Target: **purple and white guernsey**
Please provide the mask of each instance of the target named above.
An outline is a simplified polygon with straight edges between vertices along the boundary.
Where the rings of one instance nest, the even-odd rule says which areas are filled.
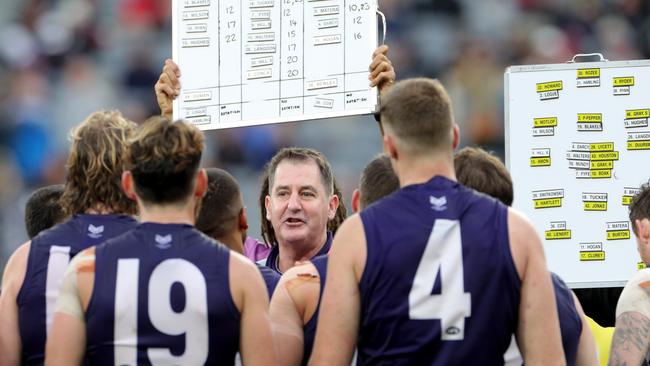
[[[89,215],[82,214],[74,216],[69,220],[41,233],[32,239],[29,252],[25,277],[21,288],[17,296],[17,302],[19,310],[19,325],[22,344],[22,365],[43,365],[44,359],[46,336],[52,322],[60,286],[71,258],[86,249],[118,235],[125,233],[135,227],[137,223],[133,218],[121,215]]]
[[[240,314],[232,299],[229,281],[229,250],[189,225],[144,223],[128,233],[98,246],[96,250],[94,287],[86,314],[87,328],[87,360],[94,365],[233,365],[239,346]]]
[[[509,344],[517,323],[521,284],[510,252],[507,221],[508,208],[496,200],[437,175],[426,183],[407,186],[361,212],[367,245],[367,262],[360,282],[361,314],[358,353],[358,365],[462,365],[477,364],[496,365],[503,364],[503,355]]]

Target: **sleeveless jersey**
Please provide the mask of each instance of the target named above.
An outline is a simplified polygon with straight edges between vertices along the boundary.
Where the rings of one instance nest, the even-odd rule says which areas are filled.
[[[272,295],[280,279],[280,274],[267,267],[259,264],[256,264],[262,276],[264,281],[270,298]]]
[[[508,208],[495,199],[476,192],[438,175],[424,184],[409,185],[360,212],[367,244],[367,260],[360,282],[361,313],[357,365],[465,365],[479,363],[489,365],[503,364],[503,357],[517,324],[521,282],[518,276],[510,250],[507,222]]]
[[[20,334],[22,343],[22,363],[28,365],[43,365],[44,359],[46,336],[52,322],[60,286],[71,258],[80,252],[113,237],[124,233],[135,227],[137,223],[132,217],[117,215],[89,215],[82,214],[74,216],[67,221],[42,232],[31,240],[25,277],[17,298]]]
[[[96,250],[95,275],[94,286],[86,314],[87,340],[86,356],[91,365],[145,365],[158,364],[191,365],[233,365],[239,346],[240,314],[231,297],[229,281],[229,250],[201,233],[190,225],[143,223],[127,234],[98,246]]]
[[[320,307],[327,274],[328,255],[323,255],[313,258],[311,261],[317,270],[320,281],[320,288],[318,304],[310,320],[303,326],[304,338],[304,348],[302,365],[306,366],[310,358],[315,338],[316,331]]]
[[[582,320],[576,308],[572,292],[561,278],[554,273],[551,273],[552,280],[556,299],[563,347],[566,359],[567,365],[575,365],[580,337],[582,330]]]

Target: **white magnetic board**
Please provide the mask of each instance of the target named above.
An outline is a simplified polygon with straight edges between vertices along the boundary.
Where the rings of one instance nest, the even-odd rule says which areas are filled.
[[[506,163],[512,175],[514,187],[514,207],[524,212],[533,222],[542,239],[549,269],[557,273],[573,288],[622,286],[637,270],[640,260],[628,215],[628,203],[640,186],[650,178],[650,131],[648,123],[650,116],[650,60],[638,61],[595,62],[546,65],[512,66],[505,72]]]
[[[373,52],[377,45],[377,0],[173,0],[173,58],[181,70],[181,93],[174,103],[174,118],[183,118],[206,130],[361,114],[374,113],[377,105],[377,89],[369,86],[369,67]]]

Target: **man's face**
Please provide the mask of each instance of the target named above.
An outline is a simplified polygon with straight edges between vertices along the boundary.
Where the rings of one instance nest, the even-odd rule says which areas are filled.
[[[335,195],[329,196],[323,184],[317,163],[310,159],[305,161],[296,161],[284,160],[279,163],[275,172],[273,184],[270,188],[270,195],[266,197],[265,203],[267,212],[266,218],[271,221],[277,239],[280,244],[293,244],[316,247],[321,244],[325,236],[328,221],[333,218],[338,207],[338,199]]]

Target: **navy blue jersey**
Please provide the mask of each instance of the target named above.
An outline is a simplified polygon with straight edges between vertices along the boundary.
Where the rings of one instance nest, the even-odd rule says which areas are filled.
[[[87,332],[87,360],[94,365],[149,365],[153,364],[198,365],[232,365],[239,346],[240,314],[232,299],[229,281],[229,250],[189,225],[144,223],[128,233],[98,246],[96,250],[96,262],[94,287],[86,314]]]
[[[507,221],[507,207],[494,199],[440,176],[436,176],[426,183],[407,186],[362,211],[360,215],[364,227],[367,246],[367,260],[360,282],[361,312],[358,354],[358,365],[466,365],[479,363],[489,365],[503,364],[503,355],[509,344],[517,323],[521,283],[510,251]]]
[[[320,280],[320,290],[318,304],[310,320],[303,326],[304,338],[304,348],[302,365],[306,366],[310,358],[315,338],[316,331],[320,306],[325,285],[327,273],[328,255],[323,255],[313,258],[311,261],[317,270]]]
[[[46,336],[52,322],[60,285],[62,281],[70,259],[80,252],[113,237],[124,233],[135,227],[137,223],[132,217],[117,215],[90,215],[80,214],[48,230],[42,232],[31,240],[25,277],[21,288],[17,296],[17,303],[19,311],[19,325],[22,344],[22,363],[28,365],[41,365],[44,361],[44,356]]]
[[[575,365],[578,347],[582,329],[582,320],[576,308],[572,292],[567,286],[561,278],[554,273],[550,273],[555,293],[563,347],[566,359],[567,365]]]
[[[257,264],[257,266],[263,278],[268,291],[269,297],[271,297],[280,279],[280,274],[265,266]]]
[[[265,263],[267,267],[280,274],[282,274],[278,266],[279,260],[279,245],[275,245],[270,251]],[[322,248],[319,251],[313,258],[320,256],[325,255],[330,251],[333,239],[333,233],[330,231],[328,231],[326,241]]]

